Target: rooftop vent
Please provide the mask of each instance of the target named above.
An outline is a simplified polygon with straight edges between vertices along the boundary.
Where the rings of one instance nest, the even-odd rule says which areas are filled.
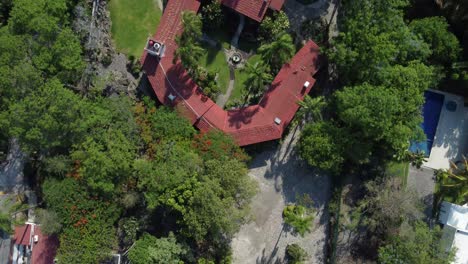
[[[308,88],[310,84],[309,80],[308,82],[307,80],[304,84],[304,88]]]
[[[150,54],[154,56],[161,57],[164,55],[165,47],[162,43],[149,39],[148,38],[147,46],[146,44],[145,50]]]
[[[39,239],[38,235],[34,235],[33,239],[34,243],[37,243]]]
[[[282,124],[281,123],[281,119],[277,117],[274,119],[274,122],[278,125]]]

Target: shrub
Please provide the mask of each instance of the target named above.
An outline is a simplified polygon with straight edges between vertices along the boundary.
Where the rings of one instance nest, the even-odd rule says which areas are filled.
[[[454,80],[458,80],[460,76],[458,73],[452,73],[451,75],[451,79]]]
[[[224,22],[224,17],[222,12],[221,5],[218,1],[215,0],[210,3],[204,6],[203,7],[201,13],[202,20],[203,24],[203,28],[204,27],[208,29],[214,29],[218,28],[222,26]]]
[[[284,208],[283,213],[284,222],[292,227],[294,231],[298,233],[303,237],[305,233],[310,231],[314,217],[310,214],[310,210],[304,206],[300,205],[289,205]]]
[[[289,261],[288,262],[292,264],[300,264],[307,260],[309,256],[308,255],[306,251],[297,244],[288,244],[286,248],[286,254],[288,258]]]
[[[462,78],[464,81],[468,81],[468,72],[467,71],[463,71],[462,74]]]
[[[206,70],[205,68],[199,67],[198,70],[196,78],[196,82],[201,89],[202,89],[204,94],[214,100],[216,100],[216,96],[220,93],[220,89],[217,83],[216,78],[217,73],[212,71]]]
[[[1,214],[0,212],[0,232],[3,231],[7,233],[11,233],[12,231],[11,224],[11,220],[9,215],[7,214]]]
[[[315,19],[313,20],[307,20],[302,23],[300,29],[301,34],[303,38],[308,39],[313,39],[316,43],[321,44],[323,44],[327,39],[328,38],[326,30],[327,30],[327,21],[324,19]]]
[[[110,65],[112,63],[112,59],[113,59],[111,54],[106,54],[108,55],[103,56],[102,61],[101,59],[102,64],[106,67]]]
[[[57,234],[62,230],[62,225],[60,220],[59,217],[56,212],[52,211],[48,211],[43,209],[41,209],[37,211],[37,216],[41,225],[41,230],[43,233],[48,235]]]
[[[270,42],[274,40],[279,36],[286,32],[290,26],[289,20],[286,14],[282,11],[275,13],[272,17],[268,16],[264,19],[260,25],[259,32],[259,41],[266,43],[266,42]]]

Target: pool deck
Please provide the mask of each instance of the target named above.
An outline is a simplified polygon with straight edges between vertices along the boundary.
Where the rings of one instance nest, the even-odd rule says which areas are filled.
[[[446,169],[450,168],[450,160],[455,162],[461,159],[464,154],[467,154],[468,148],[468,108],[464,106],[464,102],[463,97],[435,90],[430,90],[433,92],[443,94],[445,97],[438,124],[430,156],[423,166],[433,169]],[[455,112],[451,112],[446,109],[446,103],[449,101],[455,101],[457,104],[457,108]]]

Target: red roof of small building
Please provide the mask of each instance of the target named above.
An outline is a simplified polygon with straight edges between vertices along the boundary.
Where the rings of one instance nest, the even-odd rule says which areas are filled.
[[[16,227],[13,240],[15,245],[32,246],[31,263],[36,264],[53,264],[56,254],[59,243],[58,237],[54,236],[47,236],[41,232],[40,226],[36,225],[27,224],[23,226]],[[37,235],[39,240],[37,242],[33,242],[33,237]]]
[[[31,225],[26,225],[22,226],[19,226],[15,227],[15,231],[13,241],[14,239],[14,244],[18,245],[22,245],[29,246],[31,241]]]
[[[282,8],[284,4],[285,0],[272,0],[270,3],[270,8],[276,11],[280,11]]]
[[[170,0],[166,7],[154,39],[164,44],[166,48],[163,57],[159,59],[154,56],[148,56],[146,50],[142,56],[141,61],[149,81],[159,101],[165,105],[174,107],[193,124],[203,132],[215,129],[222,131],[232,136],[240,146],[248,145],[271,140],[279,139],[287,126],[291,121],[299,107],[297,102],[309,93],[316,80],[312,77],[317,71],[318,46],[312,41],[307,42],[305,46],[293,57],[291,61],[283,66],[259,104],[238,109],[225,111],[214,102],[203,94],[184,69],[180,61],[173,62],[174,52],[177,46],[174,40],[177,34],[181,33],[182,29],[181,14],[184,10],[197,12],[200,5],[198,0]],[[305,82],[309,82],[308,87],[304,87]],[[168,97],[174,97],[173,101]],[[276,118],[279,124],[275,123]]]
[[[221,0],[221,3],[226,6],[233,9],[238,12],[256,21],[261,22],[267,10],[270,6],[271,0]],[[276,0],[277,2],[282,0]],[[277,10],[281,9],[281,6],[279,9],[275,9]],[[277,4],[279,3],[274,3]]]
[[[40,227],[36,225],[34,235],[38,235],[39,238],[37,243],[34,245],[32,253],[32,263],[37,264],[50,264],[54,263],[54,259],[56,255],[59,244],[59,239],[55,236],[48,236],[42,233]]]

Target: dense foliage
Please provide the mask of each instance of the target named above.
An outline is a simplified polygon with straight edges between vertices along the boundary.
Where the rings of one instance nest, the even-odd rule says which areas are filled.
[[[267,43],[276,40],[280,36],[288,31],[290,26],[289,19],[284,11],[275,12],[272,16],[266,16],[261,23],[258,32],[258,38],[260,42]]]
[[[468,202],[468,161],[465,157],[463,160],[456,163],[452,163],[450,169],[446,170],[440,170],[436,171],[437,181],[440,183],[438,193],[439,199],[446,199],[454,203],[462,205]]]
[[[306,251],[297,244],[288,244],[286,248],[286,254],[288,258],[288,263],[295,264],[300,264],[305,263],[306,259],[307,261],[309,257]]]
[[[341,33],[333,42],[334,46],[327,51],[332,62],[336,65],[340,80],[344,85],[344,89],[337,91],[331,98],[328,110],[333,113],[332,120],[325,121],[327,130],[331,131],[331,135],[325,134],[324,124],[308,124],[301,139],[301,154],[310,164],[337,174],[342,170],[342,165],[350,166],[375,165],[393,159],[401,160],[407,157],[406,153],[411,140],[421,140],[425,138],[420,128],[421,118],[421,107],[424,102],[423,91],[436,85],[441,76],[438,68],[427,64],[434,48],[426,42],[421,35],[414,33],[404,20],[403,9],[409,2],[405,0],[386,1],[380,0],[359,1],[349,0],[344,3],[344,14]],[[324,142],[324,144],[313,144],[317,140]],[[441,34],[448,34],[446,26]]]
[[[0,29],[0,147],[7,148],[9,139],[16,138],[31,162],[28,174],[38,185],[42,209],[38,210],[38,218],[47,234],[56,234],[61,242],[57,257],[58,263],[98,263],[106,260],[118,250],[126,251],[136,240],[136,247],[128,254],[147,263],[152,262],[171,263],[205,261],[219,262],[229,258],[229,239],[247,218],[250,201],[256,190],[255,184],[247,175],[246,161],[249,157],[230,138],[221,133],[202,134],[196,131],[188,121],[172,110],[156,106],[149,98],[133,99],[125,95],[114,94],[105,98],[99,92],[76,89],[86,62],[82,57],[82,44],[69,26],[74,18],[70,13],[77,1],[67,0],[42,0],[36,1],[14,0],[7,25]],[[177,41],[187,43],[198,40],[201,33],[201,21],[192,19],[195,14],[185,14],[184,33]],[[193,59],[192,64],[197,65],[196,57],[197,45],[185,50],[180,50],[178,54],[183,61]],[[213,87],[214,75],[210,72],[205,81],[201,71],[196,71],[205,88]],[[0,149],[0,153],[6,153],[6,149]],[[142,251],[148,259],[142,259]],[[7,226],[2,217],[1,224]]]
[[[444,17],[429,17],[421,19],[413,20],[409,25],[412,31],[417,34],[430,46],[432,52],[430,59],[433,63],[448,66],[452,63],[458,60],[461,52],[460,43],[454,34],[449,31],[449,25]]]
[[[379,263],[385,264],[404,263],[425,264],[423,263],[444,264],[453,263],[454,257],[454,250],[447,252],[443,245],[441,245],[442,233],[439,227],[431,229],[423,222],[416,222],[402,235],[393,237],[389,243],[379,249]]]
[[[209,0],[211,1],[207,4],[203,5],[201,12],[202,22],[203,20],[203,26],[207,29],[215,29],[219,28],[223,25],[224,21],[224,15],[222,11],[221,4],[219,1],[213,0]]]
[[[193,79],[204,93],[207,96],[213,99],[219,94],[220,90],[218,83],[216,81],[216,72],[212,72],[204,68],[199,65],[199,60],[205,51],[200,45],[199,42],[202,37],[202,21],[200,16],[192,12],[184,12],[182,15],[182,22],[184,29],[181,35],[176,38],[176,42],[178,47],[174,54],[174,60],[180,60]]]
[[[266,43],[259,47],[258,51],[262,58],[262,60],[270,65],[270,69],[274,76],[279,71],[283,64],[290,60],[296,52],[295,47],[293,43],[292,37],[287,33],[283,33],[277,37],[274,41]]]
[[[153,236],[148,234],[144,234],[136,243],[129,252],[129,259],[131,263],[138,264],[145,264],[149,263],[160,264],[174,264],[185,263],[179,258],[187,253],[187,249],[181,245],[177,243],[176,239],[171,232],[167,238],[157,238]]]

